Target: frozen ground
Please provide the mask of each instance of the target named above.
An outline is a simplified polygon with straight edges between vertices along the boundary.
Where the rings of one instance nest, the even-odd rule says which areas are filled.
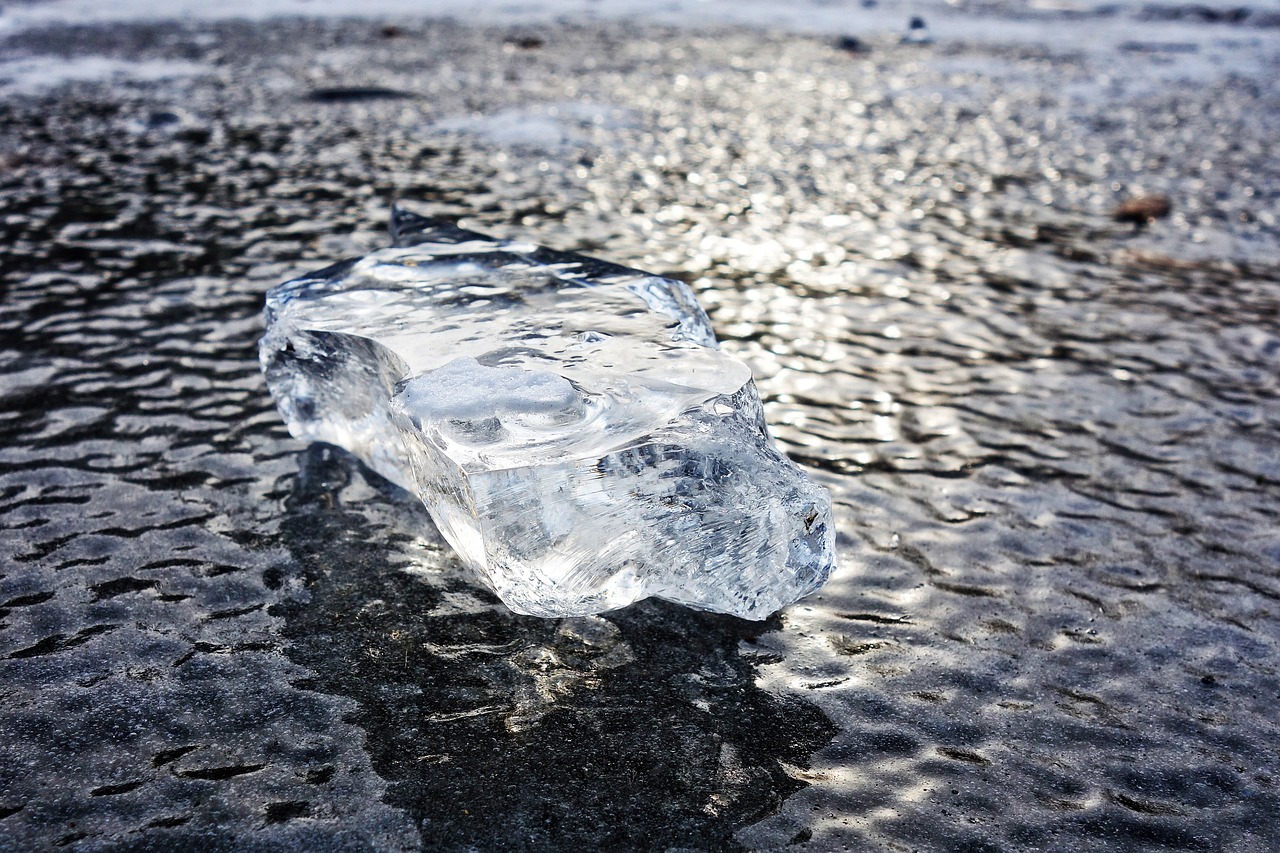
[[[0,106],[0,787],[0,850],[345,849],[1275,850],[1280,552],[1280,241],[1276,30],[1262,13],[1153,23],[1140,6],[1109,16],[1116,45],[951,36],[930,12],[936,44],[900,47],[894,30],[867,29],[861,53],[840,49],[830,35],[632,21],[486,26],[409,19],[35,25],[54,5],[7,4],[0,66],[11,81]],[[266,395],[254,353],[265,290],[296,273],[379,245],[392,198],[489,232],[586,252],[690,281],[729,351],[751,362],[782,445],[835,496],[841,569],[826,590],[760,625],[651,603],[590,620],[516,618],[468,580],[414,502],[337,451],[294,443]],[[1173,214],[1142,229],[1110,219],[1121,199],[1163,192]],[[92,61],[112,74],[56,74]]]

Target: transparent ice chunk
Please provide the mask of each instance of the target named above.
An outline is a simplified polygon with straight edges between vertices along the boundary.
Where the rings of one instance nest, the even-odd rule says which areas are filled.
[[[462,560],[516,612],[547,617],[603,612],[651,596],[758,620],[823,585],[835,561],[829,496],[774,447],[748,366],[720,351],[706,316],[686,284],[588,258],[484,236],[398,210],[393,212],[393,246],[282,284],[269,292],[260,355],[268,386],[294,436],[345,447],[382,475],[419,496]]]

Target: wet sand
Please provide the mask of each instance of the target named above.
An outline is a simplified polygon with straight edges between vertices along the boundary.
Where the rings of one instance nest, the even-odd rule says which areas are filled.
[[[627,23],[487,27],[403,21],[148,24],[19,31],[2,44],[10,81],[0,111],[0,751],[0,850],[370,850],[1011,850],[1275,850],[1280,571],[1280,265],[1277,54],[1265,31],[1224,24],[1191,50],[1141,37],[1113,50],[944,41],[919,47],[872,35],[850,52],[830,37]],[[759,624],[652,602],[589,620],[515,617],[465,576],[419,506],[339,451],[292,441],[268,398],[255,360],[263,294],[278,281],[382,244],[389,204],[396,199],[424,213],[681,278],[696,288],[726,348],[753,364],[774,432],[835,498],[841,569],[824,591]],[[1113,218],[1124,201],[1166,196],[1166,216]]]

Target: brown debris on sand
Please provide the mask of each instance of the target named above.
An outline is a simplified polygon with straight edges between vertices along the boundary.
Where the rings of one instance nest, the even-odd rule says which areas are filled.
[[[1117,222],[1145,225],[1155,220],[1167,217],[1171,210],[1171,203],[1167,196],[1161,195],[1150,195],[1130,198],[1122,202],[1113,212],[1112,217]]]

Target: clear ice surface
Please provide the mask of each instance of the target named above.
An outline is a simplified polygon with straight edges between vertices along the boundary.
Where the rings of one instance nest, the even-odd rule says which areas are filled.
[[[834,563],[830,497],[773,445],[749,367],[720,351],[707,318],[686,284],[581,256],[495,239],[396,209],[392,221],[393,246],[282,284],[269,292],[260,355],[267,382],[293,436],[343,446],[377,472],[421,497],[446,540],[513,611],[543,616],[580,615],[614,609],[648,596],[759,620],[823,585]]]

